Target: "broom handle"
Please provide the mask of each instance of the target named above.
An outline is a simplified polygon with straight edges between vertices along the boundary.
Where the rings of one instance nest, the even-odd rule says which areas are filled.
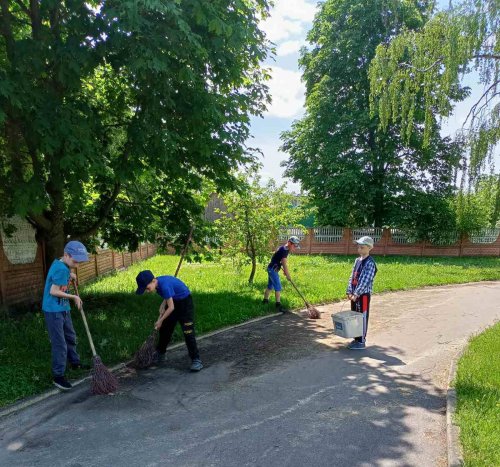
[[[187,251],[189,244],[190,243],[194,228],[194,225],[192,225],[186,242],[182,252],[181,251],[181,256],[176,270],[174,276],[175,277],[177,277],[185,255]]]
[[[94,357],[97,355],[93,341],[88,325],[85,314],[83,308],[83,304],[79,309],[79,310],[81,314],[84,325],[88,338],[92,352],[92,353]],[[73,280],[73,284],[76,292],[76,295],[79,296],[78,288],[75,280]]]
[[[306,307],[310,307],[310,305],[306,299],[299,290],[293,281],[290,278],[290,282],[296,291],[305,303]]]

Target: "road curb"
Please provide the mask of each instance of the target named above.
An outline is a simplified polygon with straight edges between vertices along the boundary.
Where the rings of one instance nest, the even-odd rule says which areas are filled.
[[[459,352],[454,357],[450,365],[450,369],[448,378],[446,398],[446,415],[447,437],[448,467],[463,467],[464,465],[462,450],[459,439],[460,435],[460,428],[454,421],[457,401],[456,390],[452,385],[456,377],[458,362],[468,345],[468,341]]]
[[[51,397],[62,393],[60,390],[53,388],[41,394],[23,399],[10,405],[0,410],[0,419],[16,413]],[[207,333],[196,338],[200,341],[225,332],[254,323],[283,315],[279,312],[255,318],[254,318],[244,322]],[[111,371],[117,373],[126,368],[133,360],[131,360],[116,365],[108,369]],[[91,376],[90,375],[72,382],[73,387],[77,387],[90,380]],[[184,342],[180,342],[169,347],[169,352],[185,345]]]

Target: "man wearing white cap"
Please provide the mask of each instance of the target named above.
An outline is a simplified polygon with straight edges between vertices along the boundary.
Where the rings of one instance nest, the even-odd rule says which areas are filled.
[[[349,279],[347,290],[348,297],[351,301],[351,310],[356,312],[363,313],[363,335],[355,338],[348,347],[352,350],[363,350],[366,346],[366,337],[368,326],[370,303],[374,279],[377,272],[377,267],[374,260],[370,255],[370,250],[374,247],[374,242],[372,238],[368,236],[364,236],[354,242],[358,245],[357,249],[360,256],[355,261],[352,273]]]

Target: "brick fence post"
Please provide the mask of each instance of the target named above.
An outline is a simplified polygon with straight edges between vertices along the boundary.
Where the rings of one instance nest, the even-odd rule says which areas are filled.
[[[348,255],[349,253],[349,249],[351,237],[351,229],[349,228],[345,228],[344,231],[344,233],[342,241],[346,242],[345,243],[345,254]]]

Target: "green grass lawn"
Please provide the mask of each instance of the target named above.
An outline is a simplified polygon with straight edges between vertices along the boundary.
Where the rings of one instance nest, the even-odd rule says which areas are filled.
[[[463,448],[465,465],[477,467],[490,466],[500,466],[500,323],[497,324],[480,335],[473,338],[459,362],[455,385],[457,393],[457,407],[456,418],[461,430],[460,438]]]
[[[129,359],[149,334],[158,315],[158,308],[161,300],[158,295],[135,296],[135,277],[140,269],[151,269],[156,275],[173,274],[178,261],[176,256],[156,256],[123,272],[105,277],[81,289],[84,305],[98,353],[108,366]],[[261,304],[262,294],[267,282],[267,275],[263,267],[259,268],[253,287],[248,285],[249,268],[238,272],[228,263],[204,263],[200,264],[184,264],[178,276],[190,286],[195,301],[197,334],[201,334],[275,311]],[[0,406],[42,391],[51,386],[50,363],[50,347],[42,313],[24,315],[21,319],[0,319]],[[375,293],[390,290],[403,290],[424,286],[500,279],[500,258],[440,258],[376,257],[379,269],[375,285]],[[343,298],[354,257],[336,256],[291,256],[289,261],[292,278],[311,303],[328,303]],[[79,340],[78,350],[84,361],[90,361],[90,352],[79,313],[73,310],[72,315]],[[283,304],[292,308],[302,307],[301,300],[284,279]],[[176,340],[182,338],[177,329]],[[70,377],[80,376],[69,373]]]

